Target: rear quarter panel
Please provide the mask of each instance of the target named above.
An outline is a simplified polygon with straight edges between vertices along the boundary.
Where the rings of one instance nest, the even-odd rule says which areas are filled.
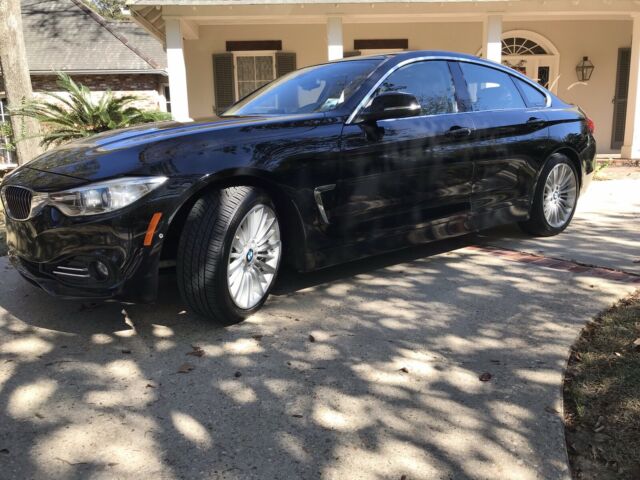
[[[585,114],[577,107],[566,105],[552,106],[547,113],[549,120],[549,134],[554,146],[554,151],[563,150],[573,152],[579,163],[579,174],[582,190],[587,186],[595,170],[596,158],[596,143],[594,138],[587,126]]]

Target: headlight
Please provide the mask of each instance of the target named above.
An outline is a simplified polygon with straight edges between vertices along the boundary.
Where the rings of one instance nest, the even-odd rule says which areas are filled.
[[[106,213],[126,207],[160,186],[166,181],[167,177],[129,177],[96,183],[47,195],[46,203],[55,206],[67,216],[96,215]]]

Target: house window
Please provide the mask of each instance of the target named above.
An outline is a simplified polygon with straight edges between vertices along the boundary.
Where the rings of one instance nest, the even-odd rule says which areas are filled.
[[[275,52],[268,52],[260,51],[258,52],[234,52],[236,89],[236,99],[239,100],[259,88],[275,79]]]
[[[502,55],[508,56],[515,55],[543,55],[547,54],[545,49],[534,41],[520,37],[510,37],[502,40]]]
[[[167,112],[171,113],[171,102],[170,89],[169,85],[164,84],[166,85],[163,85],[163,93],[165,100],[165,104],[166,112]]]
[[[5,164],[11,164],[13,160],[12,151],[13,150],[12,143],[10,121],[7,106],[7,102],[5,98],[1,98],[0,101],[0,165]]]

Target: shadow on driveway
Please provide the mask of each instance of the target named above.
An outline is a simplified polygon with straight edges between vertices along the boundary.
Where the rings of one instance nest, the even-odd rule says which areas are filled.
[[[463,247],[476,240],[470,237],[408,250],[306,275],[286,273],[265,309],[242,324],[221,330],[185,311],[170,275],[163,277],[160,302],[153,306],[90,305],[53,299],[22,281],[3,258],[0,265],[0,472],[13,478],[177,478],[344,479],[521,478],[568,478],[561,420],[560,387],[567,349],[586,320],[631,289],[628,285],[512,262]],[[203,357],[188,355],[195,346],[204,349]],[[492,374],[488,382],[478,380],[482,373]]]

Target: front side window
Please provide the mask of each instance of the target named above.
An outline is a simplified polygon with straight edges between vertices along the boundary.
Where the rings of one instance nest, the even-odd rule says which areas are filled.
[[[525,108],[525,104],[510,75],[496,69],[475,64],[460,62],[460,66],[465,78],[473,111],[500,110]]]
[[[392,73],[381,85],[375,95],[386,92],[399,92],[413,94],[421,106],[421,115],[432,115],[452,113],[456,113],[458,109],[455,93],[455,89],[452,76],[446,61],[425,61],[407,65]]]
[[[380,63],[381,59],[364,59],[332,63],[306,68],[292,72],[272,82],[265,87],[246,97],[226,111],[222,116],[267,115],[296,114],[331,111],[343,105],[357,90]]]

